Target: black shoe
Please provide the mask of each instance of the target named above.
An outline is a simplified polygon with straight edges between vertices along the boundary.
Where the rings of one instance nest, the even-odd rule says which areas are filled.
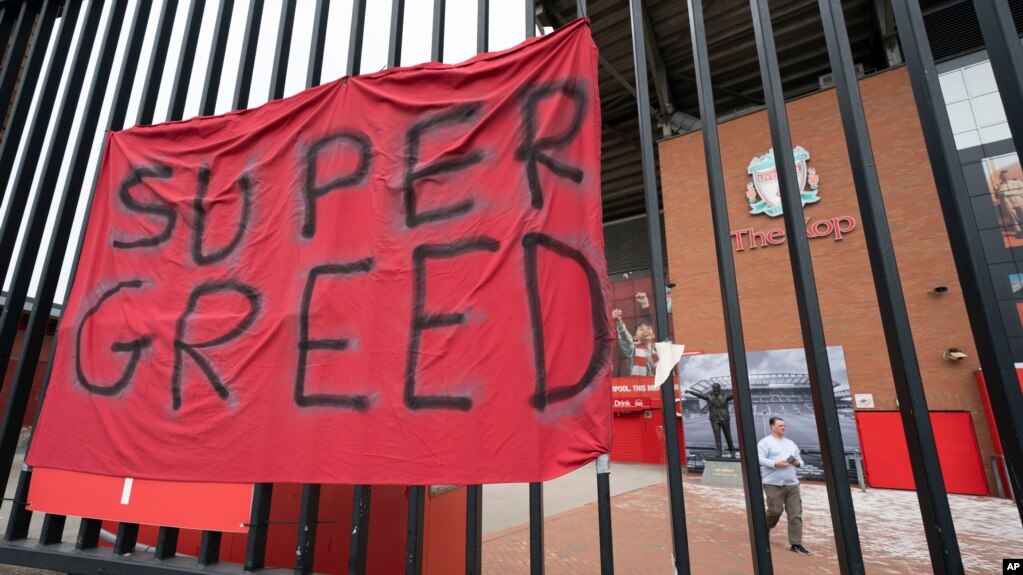
[[[806,548],[801,545],[791,545],[790,550],[799,554],[804,555],[812,555]]]

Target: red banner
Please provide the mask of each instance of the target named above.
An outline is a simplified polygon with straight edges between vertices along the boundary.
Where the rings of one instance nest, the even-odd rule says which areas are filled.
[[[527,482],[551,479],[609,451],[611,435],[610,363],[612,339],[601,225],[597,53],[584,20],[544,37],[457,65],[429,64],[343,79],[255,109],[113,133],[108,140],[78,270],[58,338],[52,378],[28,460],[31,465],[135,478],[220,482],[429,483]]]

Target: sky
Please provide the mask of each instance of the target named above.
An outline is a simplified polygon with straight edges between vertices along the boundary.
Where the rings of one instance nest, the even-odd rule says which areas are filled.
[[[477,0],[446,0],[444,62],[460,63],[476,53]],[[254,107],[267,101],[280,12],[283,0],[265,0],[249,106]],[[406,0],[401,64],[412,65],[429,61],[432,35],[433,0]],[[352,12],[352,0],[331,0],[323,72],[323,83],[345,76]],[[288,69],[285,95],[290,96],[304,89],[315,6],[314,0],[297,0],[295,25]],[[385,68],[389,30],[391,2],[386,0],[367,0],[366,26],[361,69],[364,74]],[[128,34],[130,21],[138,0],[129,0],[127,18],[120,37],[114,67],[110,70],[95,71],[100,42],[95,42],[84,85],[73,88],[84,93],[79,102],[71,134],[76,134],[84,113],[87,87],[98,81],[108,86],[99,126],[106,126]],[[234,7],[216,113],[229,112],[234,90],[250,0],[236,0]],[[497,51],[513,46],[524,39],[524,0],[490,0],[490,51]],[[185,118],[197,116],[215,24],[218,0],[209,0],[206,4],[185,111]],[[161,85],[154,122],[165,122],[191,0],[180,0],[171,39],[170,53]],[[55,301],[64,301],[80,231],[101,153],[103,135],[101,129],[94,142],[70,247],[65,259]],[[140,58],[145,64],[148,60],[164,0],[155,0]],[[137,114],[145,74],[143,68],[135,77],[128,117],[131,124]],[[30,206],[34,204],[45,160],[26,163],[25,169],[36,169]],[[34,297],[45,258],[39,254],[28,297]],[[46,118],[35,119],[40,97],[37,93],[29,112],[29,125],[42,125]],[[56,189],[63,191],[72,154],[68,151]],[[49,207],[49,219],[44,235],[49,238],[59,202],[54,201]],[[44,150],[49,150],[57,113],[49,118]],[[58,110],[68,91],[66,69],[54,111]],[[49,69],[57,29],[55,25],[43,69]],[[110,15],[111,3],[107,2],[100,25],[101,31]],[[3,286],[4,292],[10,288],[14,267],[13,263]],[[6,189],[0,212],[6,213],[9,189]],[[31,129],[26,129],[22,140],[23,146]],[[63,153],[63,149],[54,149],[55,157]],[[14,253],[20,253],[20,237]],[[21,165],[20,151],[15,165]],[[84,18],[84,7],[78,17]]]

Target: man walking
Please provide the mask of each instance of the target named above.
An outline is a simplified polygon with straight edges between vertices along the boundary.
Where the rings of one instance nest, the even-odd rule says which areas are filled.
[[[769,421],[772,433],[758,442],[759,459],[761,467],[762,481],[766,499],[768,525],[771,530],[776,526],[784,509],[787,519],[790,550],[803,555],[811,554],[802,544],[802,514],[799,481],[796,475],[796,468],[803,466],[798,445],[785,437],[785,421],[779,417],[771,417]]]

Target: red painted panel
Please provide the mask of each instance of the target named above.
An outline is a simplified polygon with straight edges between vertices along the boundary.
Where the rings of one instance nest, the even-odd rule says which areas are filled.
[[[914,490],[915,485],[910,464],[908,450],[899,413],[886,411],[857,411],[856,417],[868,483],[873,487]],[[964,411],[931,412],[930,416],[943,477],[949,493],[980,495],[989,495],[987,482],[970,414]]]
[[[140,479],[127,480],[123,478],[36,467],[33,471],[29,497],[31,510],[66,515],[96,518],[134,523],[145,523],[177,527],[246,533],[251,507],[252,485],[235,483],[200,483],[157,481]]]

